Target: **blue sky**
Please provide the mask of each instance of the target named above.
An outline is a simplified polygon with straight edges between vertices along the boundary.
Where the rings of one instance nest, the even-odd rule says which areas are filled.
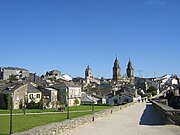
[[[140,76],[138,70],[144,70],[141,74],[145,77],[153,77],[155,72],[157,77],[166,74],[175,74],[180,75],[180,64],[179,60],[180,56],[180,0],[37,0],[0,0],[0,66],[15,66],[25,68],[40,75],[49,70],[57,69],[64,73],[74,76],[84,76],[84,71],[88,64],[89,64],[93,71],[93,75],[96,77],[102,77],[112,78],[112,69],[116,54],[117,55],[120,63],[122,74],[125,74],[127,64],[130,56],[133,64],[136,76]]]

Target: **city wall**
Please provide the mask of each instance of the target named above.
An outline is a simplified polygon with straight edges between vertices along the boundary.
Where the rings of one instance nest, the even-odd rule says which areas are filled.
[[[173,109],[173,108],[161,103],[157,101],[152,101],[152,104],[156,111],[162,116],[166,123],[164,124],[172,124],[179,125],[180,127],[180,109]]]
[[[112,114],[112,113],[120,110],[134,104],[134,102],[119,106],[115,106],[111,108],[107,109],[94,113],[94,114],[81,117],[69,120],[64,120],[66,121],[54,123],[43,126],[36,127],[27,131],[19,133],[15,133],[12,135],[59,135],[66,131],[70,130],[84,124],[89,123],[95,121],[100,118]]]

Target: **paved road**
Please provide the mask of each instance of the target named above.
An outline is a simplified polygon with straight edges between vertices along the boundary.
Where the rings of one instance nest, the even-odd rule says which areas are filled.
[[[180,126],[170,125],[163,125],[163,120],[156,114],[151,105],[152,104],[139,103],[137,103],[134,105],[126,108],[117,112],[114,112],[113,114],[106,117],[102,118],[99,119],[94,122],[81,126],[69,131],[66,132],[62,135],[180,135]]]

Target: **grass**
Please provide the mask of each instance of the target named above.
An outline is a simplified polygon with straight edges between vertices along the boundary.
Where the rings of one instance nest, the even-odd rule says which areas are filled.
[[[58,122],[66,120],[67,116],[66,114],[44,114],[42,115],[27,115],[13,116],[13,133],[16,132],[18,132],[25,131],[34,127],[39,126],[45,125],[54,122]],[[8,134],[9,132],[9,116],[1,116],[0,119],[0,123],[1,127],[0,130],[0,134]],[[70,114],[70,118],[74,118],[90,114],[94,113],[92,112],[84,112],[80,113],[72,113]]]
[[[25,131],[34,127],[40,126],[48,124],[55,122],[58,122],[66,120],[67,116],[66,113],[55,113],[51,114],[42,114],[24,115],[19,115],[13,116],[13,133],[18,132]],[[5,135],[9,134],[9,116],[0,116],[0,135]],[[70,118],[75,118],[80,117],[86,115],[93,114],[93,112],[92,111],[89,111],[85,112],[74,112],[70,113]],[[75,106],[70,108],[71,111],[75,111],[80,110],[78,111],[91,110],[92,108],[92,106]],[[111,107],[109,106],[95,106],[95,111],[105,109]],[[34,109],[36,110],[27,110],[27,112],[30,112],[35,111],[33,112],[42,111],[48,111],[46,110],[40,110]],[[15,110],[13,111],[17,113],[20,112],[22,113],[22,110]],[[7,110],[6,111],[2,110],[0,110],[1,113],[5,113]]]
[[[53,109],[26,109],[26,113],[35,113],[50,112],[59,112],[59,110]],[[92,106],[87,105],[83,105],[81,106],[74,106],[70,107],[70,111],[74,111],[85,110],[92,110]],[[94,108],[95,110],[99,110],[108,108],[111,106],[96,106],[95,104]],[[0,109],[0,114],[9,114],[10,112],[10,110]],[[13,114],[19,113],[23,113],[23,109],[15,109],[17,110],[13,110]]]

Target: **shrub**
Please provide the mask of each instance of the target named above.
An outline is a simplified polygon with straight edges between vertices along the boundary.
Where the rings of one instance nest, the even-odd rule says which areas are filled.
[[[151,97],[151,93],[147,93],[145,94],[149,99]]]
[[[152,91],[152,96],[153,96],[157,95],[157,91]]]
[[[43,106],[40,102],[36,103],[33,101],[31,101],[31,102],[27,104],[27,108],[30,109],[42,109],[43,107]]]

